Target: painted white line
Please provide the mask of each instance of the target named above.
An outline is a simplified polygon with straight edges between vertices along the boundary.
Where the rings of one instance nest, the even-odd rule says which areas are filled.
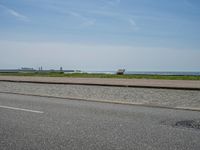
[[[23,111],[35,113],[40,113],[40,114],[45,112],[33,110],[27,109],[25,109],[13,107],[0,105],[0,108],[10,109],[14,110],[18,110]]]

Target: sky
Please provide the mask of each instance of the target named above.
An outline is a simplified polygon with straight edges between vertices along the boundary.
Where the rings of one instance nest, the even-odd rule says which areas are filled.
[[[0,0],[0,69],[12,69],[24,67],[28,67],[37,69],[41,66],[45,69],[58,69],[62,66],[63,69],[91,70],[100,71],[116,70],[120,68],[124,68],[130,71],[200,71],[200,0],[8,0]]]

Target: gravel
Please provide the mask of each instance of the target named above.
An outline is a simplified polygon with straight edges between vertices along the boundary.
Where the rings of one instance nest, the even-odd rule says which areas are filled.
[[[93,86],[79,85],[72,85],[50,84],[26,83],[2,82],[0,82],[0,92],[8,92],[25,94],[29,94],[47,96],[52,96],[64,98],[72,98],[103,101],[108,100],[118,102],[133,103],[137,103],[141,104],[161,106],[168,107],[184,107],[188,108],[189,107],[200,108],[200,91],[184,90],[163,89],[145,88],[141,88],[119,87]]]

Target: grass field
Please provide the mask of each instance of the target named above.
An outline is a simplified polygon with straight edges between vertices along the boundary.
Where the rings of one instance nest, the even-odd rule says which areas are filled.
[[[156,79],[173,80],[200,80],[200,76],[190,76],[166,75],[124,75],[106,74],[95,74],[81,73],[77,73],[65,74],[61,72],[62,73],[56,72],[37,72],[33,73],[0,73],[0,76],[31,76],[54,77],[66,77],[83,78],[116,78],[133,79]]]

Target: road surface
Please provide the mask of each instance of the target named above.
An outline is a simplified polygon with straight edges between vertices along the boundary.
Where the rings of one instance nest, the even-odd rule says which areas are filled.
[[[68,149],[73,150],[111,150],[115,149],[120,150],[124,149],[147,150],[199,150],[200,148],[200,112],[196,111],[189,111],[169,109],[153,108],[134,106],[93,102],[70,100],[32,96],[26,96],[11,94],[6,94],[0,93],[0,149],[3,150],[54,150],[64,150]],[[187,123],[185,123],[191,121],[197,122],[193,127]],[[183,121],[183,124],[178,124]]]

